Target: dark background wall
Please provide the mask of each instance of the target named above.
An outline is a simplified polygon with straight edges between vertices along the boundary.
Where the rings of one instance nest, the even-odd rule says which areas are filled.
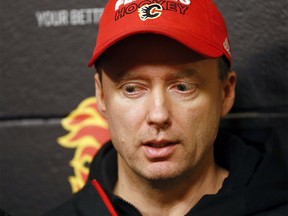
[[[79,105],[81,101],[90,96],[94,95],[93,71],[86,66],[92,52],[100,13],[106,2],[105,0],[94,1],[90,0],[82,1],[31,0],[23,1],[12,0],[8,1],[0,0],[0,67],[0,208],[14,215],[39,215],[48,209],[62,202],[71,196],[71,187],[67,179],[74,172],[69,165],[75,150],[64,148],[57,143],[57,139],[67,133],[63,128],[60,121]],[[232,45],[233,63],[233,68],[238,74],[237,98],[235,106],[229,116],[222,122],[222,127],[237,129],[242,128],[254,129],[259,128],[274,128],[279,136],[283,153],[287,155],[288,143],[288,109],[287,32],[287,0],[264,1],[258,0],[233,0],[227,1],[215,0],[226,19]]]

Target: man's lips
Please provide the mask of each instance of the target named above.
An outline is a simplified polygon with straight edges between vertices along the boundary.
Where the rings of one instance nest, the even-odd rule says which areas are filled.
[[[176,148],[176,145],[179,143],[174,141],[163,140],[157,141],[158,140],[153,140],[151,141],[146,142],[143,144],[144,154],[149,160],[161,160],[166,159],[172,155]]]
[[[176,142],[170,141],[162,140],[160,141],[149,141],[144,143],[143,145],[145,146],[149,146],[155,148],[160,148],[165,147],[167,146],[176,144]]]

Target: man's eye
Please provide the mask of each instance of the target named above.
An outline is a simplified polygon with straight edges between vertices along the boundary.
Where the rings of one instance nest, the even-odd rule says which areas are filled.
[[[192,91],[196,90],[196,85],[191,83],[179,83],[175,85],[175,89],[180,92],[194,92]]]
[[[136,87],[134,86],[125,86],[124,90],[128,93],[134,93],[136,91]]]
[[[121,87],[122,89],[123,94],[127,97],[132,97],[130,98],[134,97],[133,98],[140,96],[145,92],[145,88],[142,86],[138,84],[126,84]]]

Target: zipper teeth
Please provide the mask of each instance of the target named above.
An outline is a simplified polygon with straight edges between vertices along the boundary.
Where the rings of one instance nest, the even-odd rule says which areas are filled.
[[[115,195],[118,200],[125,203],[126,204],[135,210],[136,210],[138,214],[142,216],[142,214],[138,208],[136,206],[122,198],[122,197]]]

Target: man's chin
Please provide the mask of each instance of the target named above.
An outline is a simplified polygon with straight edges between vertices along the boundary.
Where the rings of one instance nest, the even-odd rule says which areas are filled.
[[[169,169],[168,167],[164,168],[158,168],[150,169],[149,171],[142,173],[142,177],[148,181],[149,181],[152,183],[162,182],[163,183],[167,181],[168,182],[178,178],[180,175],[181,177],[181,172],[173,171],[173,169]]]

